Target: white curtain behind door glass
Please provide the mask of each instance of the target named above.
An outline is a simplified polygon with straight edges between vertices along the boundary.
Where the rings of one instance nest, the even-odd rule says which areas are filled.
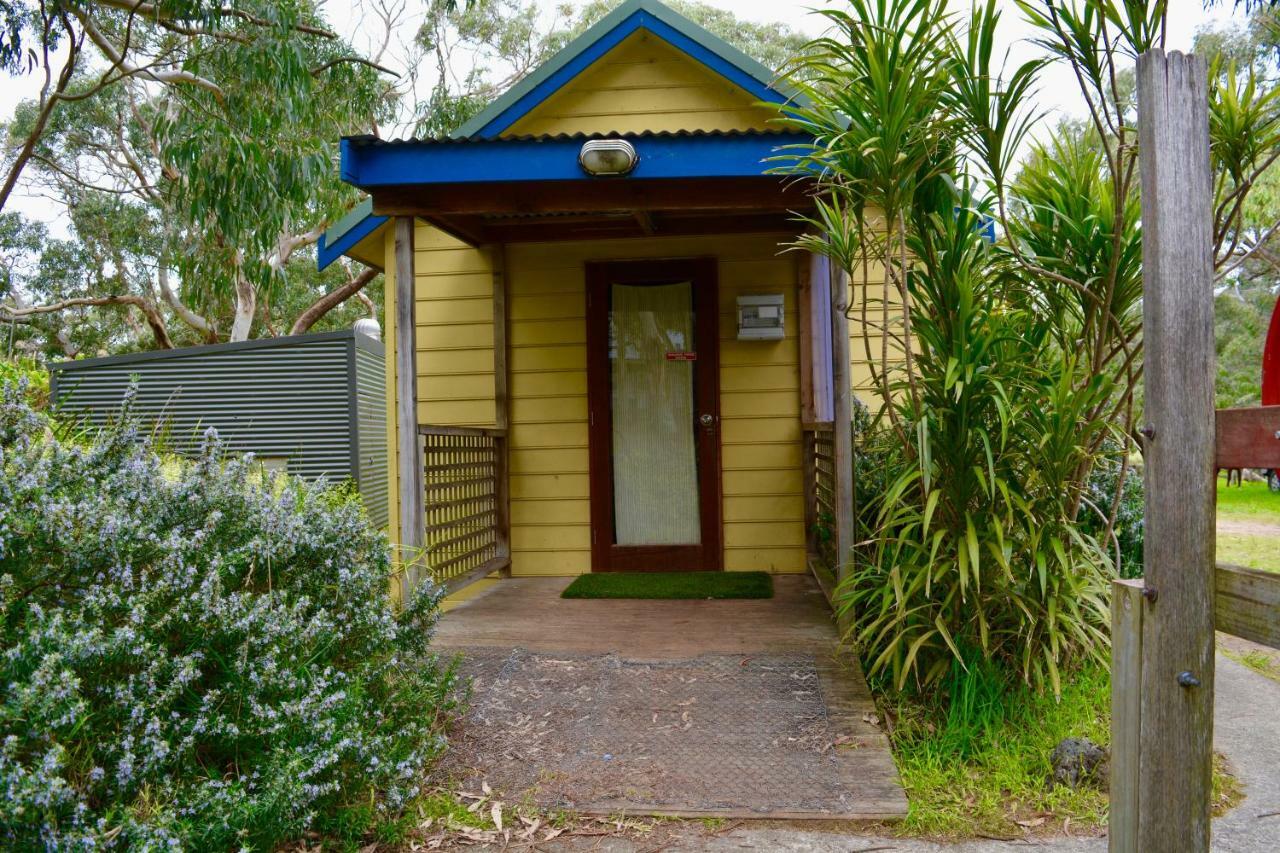
[[[692,285],[687,282],[668,285],[613,285],[611,289],[610,340],[615,533],[617,545],[699,544],[700,534],[693,403],[694,362],[667,358],[668,353],[694,353]]]

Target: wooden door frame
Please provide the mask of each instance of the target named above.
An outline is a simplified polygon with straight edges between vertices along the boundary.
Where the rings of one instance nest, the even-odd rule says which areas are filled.
[[[589,410],[590,505],[593,572],[723,570],[723,532],[719,366],[719,296],[717,260],[712,257],[593,261],[586,263],[588,404]],[[690,281],[692,285],[697,358],[694,371],[695,417],[709,413],[713,418],[712,428],[697,431],[697,450],[701,543],[696,546],[617,546],[612,543],[614,527],[612,447],[611,376],[608,354],[609,285],[616,283],[656,283]]]

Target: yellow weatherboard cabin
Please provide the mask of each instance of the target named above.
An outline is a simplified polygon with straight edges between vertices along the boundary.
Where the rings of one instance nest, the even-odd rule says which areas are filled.
[[[497,573],[570,576],[588,572],[690,570],[804,572],[818,546],[811,531],[827,526],[846,538],[851,524],[849,395],[872,392],[865,361],[850,355],[846,279],[831,276],[824,260],[784,249],[800,228],[794,214],[811,204],[803,184],[768,172],[778,147],[804,140],[771,122],[796,94],[767,69],[655,0],[629,0],[449,138],[392,140],[356,136],[342,140],[341,177],[369,194],[365,203],[324,235],[321,266],[345,254],[385,270],[392,540],[406,546],[449,589]]]

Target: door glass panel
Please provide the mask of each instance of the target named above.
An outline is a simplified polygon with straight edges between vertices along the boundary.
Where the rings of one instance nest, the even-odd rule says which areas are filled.
[[[700,529],[694,414],[694,371],[696,354],[691,282],[661,285],[612,285],[610,294],[609,339],[611,378],[615,540],[616,545],[699,545]]]

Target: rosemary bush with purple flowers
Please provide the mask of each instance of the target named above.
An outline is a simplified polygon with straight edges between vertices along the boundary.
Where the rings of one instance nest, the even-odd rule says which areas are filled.
[[[358,503],[330,488],[256,470],[251,460],[228,457],[210,433],[198,459],[175,466],[163,462],[128,419],[93,436],[70,439],[62,428],[31,408],[16,385],[4,386],[0,415],[0,848],[111,848],[262,849],[311,832],[350,839],[395,816],[417,794],[424,771],[444,747],[442,728],[453,706],[455,675],[429,652],[428,642],[437,612],[437,597],[426,588],[397,613],[387,597],[392,564],[386,539],[368,524]]]

